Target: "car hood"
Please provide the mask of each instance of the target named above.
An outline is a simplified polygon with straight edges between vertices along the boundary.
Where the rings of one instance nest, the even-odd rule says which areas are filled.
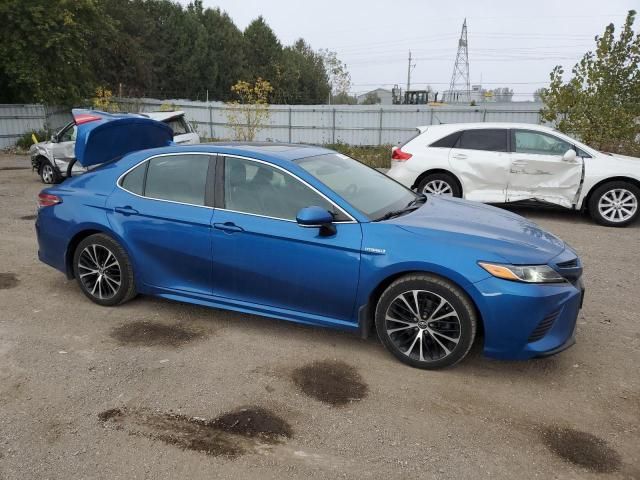
[[[85,167],[104,163],[135,151],[171,145],[173,138],[173,132],[168,125],[137,114],[112,114],[104,112],[78,109],[73,109],[72,113],[77,127],[77,136],[75,146],[75,156],[79,164]]]
[[[546,264],[565,249],[565,244],[561,239],[542,229],[534,223],[516,214],[492,206],[450,197],[429,196],[425,205],[413,212],[388,221],[408,231],[446,242],[455,242],[473,248],[487,251],[500,256],[508,263],[517,264]]]
[[[622,168],[625,170],[621,170],[625,172],[633,170],[637,173],[640,172],[640,158],[622,155],[610,153],[603,153],[602,155],[611,162],[613,160]]]

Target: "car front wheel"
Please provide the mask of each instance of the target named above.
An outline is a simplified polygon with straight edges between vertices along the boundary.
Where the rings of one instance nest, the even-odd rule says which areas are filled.
[[[44,184],[55,184],[60,182],[60,175],[49,161],[45,159],[41,163],[39,168],[39,172],[41,179]]]
[[[451,366],[463,359],[469,351],[475,338],[478,320],[474,306],[466,294],[454,284],[438,276],[426,274],[411,274],[394,281],[384,292],[379,299],[375,315],[376,326],[379,338],[388,350],[402,362],[414,367],[425,369],[435,369]]]
[[[597,188],[590,197],[588,206],[589,212],[593,219],[598,223],[602,225],[616,227],[623,227],[628,225],[636,220],[640,213],[640,189],[633,184],[622,181],[614,181],[605,184]]]
[[[127,254],[123,248],[112,238],[104,234],[94,234],[81,241],[77,247],[74,256],[74,274],[83,293],[92,301],[103,306],[115,306],[123,303],[136,296],[133,270]]]

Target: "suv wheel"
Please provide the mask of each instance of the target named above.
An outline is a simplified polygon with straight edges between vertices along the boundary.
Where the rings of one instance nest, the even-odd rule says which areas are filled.
[[[402,277],[391,284],[380,297],[376,310],[375,318],[378,335],[387,349],[402,362],[411,366],[424,369],[435,369],[453,365],[465,357],[473,344],[477,327],[477,314],[471,301],[461,289],[452,283],[440,277],[427,274],[414,274]]]
[[[442,173],[437,173],[428,175],[420,181],[417,189],[418,193],[450,196],[461,198],[462,194],[460,187],[454,177],[448,174]]]
[[[44,184],[56,184],[60,182],[60,176],[49,160],[43,159],[40,164],[39,172],[41,179]]]
[[[596,222],[602,225],[616,227],[623,227],[628,225],[637,219],[640,213],[640,189],[636,186],[630,183],[622,181],[614,181],[605,184],[597,188],[590,197],[588,205],[589,213]]]
[[[136,296],[133,272],[128,256],[122,247],[110,237],[104,234],[96,234],[88,237],[80,242],[76,249],[74,256],[74,273],[82,291],[91,301],[104,306],[113,306],[121,304]]]

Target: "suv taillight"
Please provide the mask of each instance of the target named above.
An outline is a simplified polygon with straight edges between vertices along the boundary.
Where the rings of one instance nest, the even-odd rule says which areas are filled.
[[[411,158],[413,154],[407,153],[402,151],[401,148],[397,148],[393,150],[392,155],[392,159],[394,160],[405,161]]]
[[[62,199],[55,195],[43,193],[38,194],[38,205],[40,208],[44,207],[53,206],[62,203]]]

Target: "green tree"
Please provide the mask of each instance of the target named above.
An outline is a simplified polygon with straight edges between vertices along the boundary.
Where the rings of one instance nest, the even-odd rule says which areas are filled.
[[[94,68],[96,53],[108,50],[108,40],[116,34],[114,25],[100,3],[93,0],[3,0],[0,4],[0,77],[0,102],[26,103],[37,102],[60,104],[70,104],[91,96],[97,84],[98,76]]]
[[[635,34],[633,28],[636,12],[632,10],[628,14],[624,25],[617,39],[615,37],[615,28],[612,23],[607,26],[602,36],[596,37],[596,50],[586,53],[580,62],[574,66],[571,77],[566,83],[563,79],[564,69],[557,65],[550,74],[551,84],[540,94],[545,104],[541,112],[542,119],[554,123],[560,131],[575,135],[588,144],[598,149],[621,153],[634,154],[640,153],[640,146],[637,140],[640,130],[640,34]]]
[[[282,57],[282,46],[275,34],[266,23],[262,16],[260,16],[249,24],[244,32],[244,55],[246,72],[245,77],[253,81],[260,78],[274,83],[278,76],[278,67],[281,63]]]
[[[279,65],[274,94],[274,102],[288,104],[318,104],[325,103],[328,97],[330,89],[322,58],[304,40],[299,39],[294,45],[283,49],[281,64]]]

